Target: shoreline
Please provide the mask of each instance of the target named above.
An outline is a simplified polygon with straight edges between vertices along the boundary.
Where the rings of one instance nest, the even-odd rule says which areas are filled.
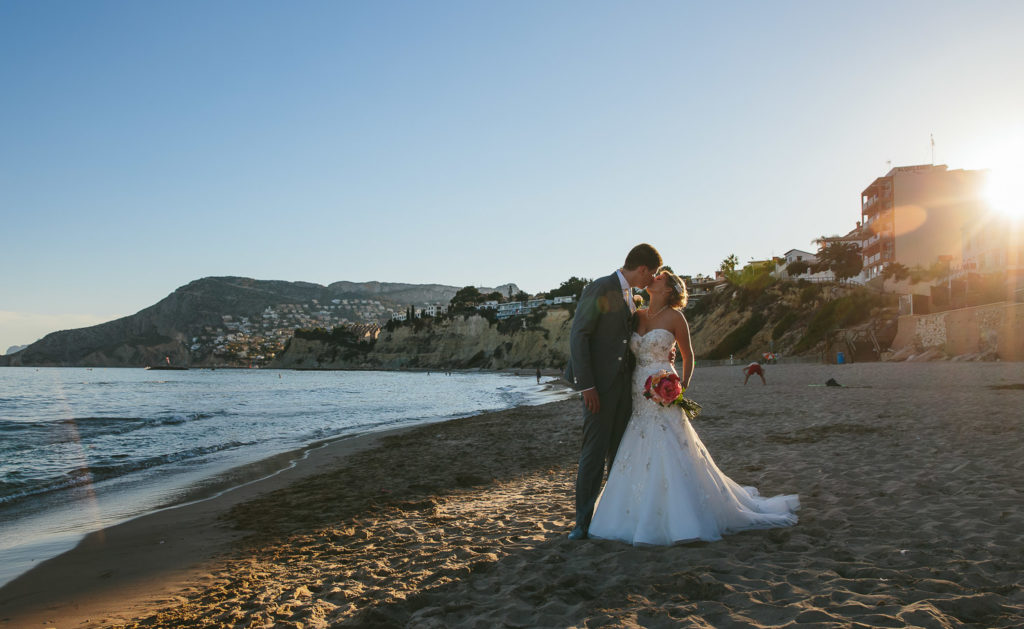
[[[303,476],[277,475],[265,488],[219,506],[221,510],[143,530],[112,530],[79,550],[78,564],[63,555],[33,576],[50,601],[15,599],[13,588],[0,589],[0,627],[30,626],[37,621],[54,627],[419,626],[747,626],[807,623],[828,626],[1019,626],[1024,619],[1024,590],[1019,582],[1024,524],[1018,501],[1024,488],[1024,426],[1020,419],[1024,364],[865,363],[850,365],[782,365],[766,367],[767,385],[744,382],[739,366],[698,370],[690,390],[705,410],[693,425],[720,468],[739,483],[756,485],[763,494],[798,493],[801,498],[800,522],[794,527],[736,534],[718,542],[637,548],[611,541],[568,542],[581,416],[577,399],[523,407],[388,432],[366,442]],[[199,545],[194,564],[162,553],[169,544]],[[134,536],[136,557],[108,550]],[[843,387],[822,386],[832,377]]]
[[[207,494],[202,487],[182,501],[84,535],[74,547],[44,561],[0,587],[0,628],[43,624],[54,627],[107,626],[142,616],[175,601],[175,594],[201,577],[207,564],[220,555],[230,553],[238,541],[252,533],[226,522],[224,517],[234,508],[349,464],[354,455],[379,447],[382,441],[444,425],[511,412],[565,404],[571,400],[564,399],[459,417],[451,417],[335,438],[317,443],[228,470],[217,478],[239,474],[244,480]],[[277,460],[285,466],[253,479],[245,471],[274,465]],[[555,396],[561,388],[554,381],[544,388],[544,395]]]
[[[149,500],[128,516],[83,522],[77,533],[74,528],[65,528],[47,537],[34,537],[11,547],[11,563],[0,583],[0,589],[49,560],[75,549],[92,535],[165,510],[185,507],[193,503],[217,498],[251,484],[262,483],[272,477],[303,465],[306,459],[317,458],[317,450],[347,449],[344,442],[367,439],[397,431],[444,422],[493,411],[485,409],[465,414],[450,414],[427,418],[411,418],[379,425],[357,426],[343,434],[325,437],[253,460],[220,466],[206,475],[196,476],[171,492],[161,500]],[[529,405],[547,403],[564,395],[556,383],[548,381],[535,386],[531,383],[528,393],[518,402]],[[46,517],[46,509],[35,509],[34,518]],[[17,504],[6,506],[12,516],[18,512]],[[91,530],[84,528],[92,523]],[[80,368],[55,368],[60,369],[84,369]]]
[[[203,496],[203,488],[195,488],[183,502],[167,506],[82,536],[74,548],[46,560],[0,587],[0,627],[43,623],[56,626],[81,626],[110,608],[123,609],[129,614],[135,614],[167,601],[170,593],[187,584],[199,566],[216,555],[227,551],[242,535],[219,520],[232,507],[340,465],[353,454],[373,447],[382,439],[416,429],[417,424],[347,436],[301,448],[229,470],[217,478],[240,473],[243,480]],[[245,471],[280,462],[284,466],[264,475],[250,479]],[[138,552],[147,555],[143,566],[133,566],[133,559]]]

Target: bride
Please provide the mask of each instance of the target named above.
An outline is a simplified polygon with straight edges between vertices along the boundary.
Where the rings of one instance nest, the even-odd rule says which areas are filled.
[[[637,358],[633,379],[633,411],[589,528],[590,537],[625,541],[634,544],[664,545],[693,540],[718,540],[724,534],[745,530],[795,525],[799,501],[797,495],[783,495],[770,498],[761,498],[755,488],[740,486],[720,471],[692,427],[684,411],[677,406],[664,407],[644,397],[644,384],[649,376],[662,370],[676,371],[666,358],[677,341],[684,361],[680,379],[685,391],[692,376],[694,364],[688,326],[680,310],[685,305],[687,297],[683,282],[664,267],[647,288],[650,298],[649,308],[638,311],[637,331],[632,334],[630,348]]]

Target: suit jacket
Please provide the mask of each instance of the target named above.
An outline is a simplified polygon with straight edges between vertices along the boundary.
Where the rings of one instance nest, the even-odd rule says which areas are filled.
[[[570,336],[570,358],[565,377],[578,391],[596,387],[599,393],[607,389],[621,370],[631,374],[634,364],[634,359],[629,349],[629,340],[633,330],[634,322],[629,307],[625,301],[617,274],[613,273],[609,276],[597,279],[585,287],[576,309]]]

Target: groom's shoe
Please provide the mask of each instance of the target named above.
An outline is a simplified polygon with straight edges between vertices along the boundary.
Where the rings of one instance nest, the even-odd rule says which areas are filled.
[[[578,525],[568,534],[568,539],[573,541],[584,540],[588,539],[588,528]]]

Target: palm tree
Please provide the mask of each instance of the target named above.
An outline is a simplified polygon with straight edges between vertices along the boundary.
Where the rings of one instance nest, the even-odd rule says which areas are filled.
[[[863,260],[859,243],[852,241],[833,240],[823,237],[815,242],[827,243],[818,255],[818,262],[812,270],[817,271],[828,269],[832,271],[837,280],[841,280],[853,277],[860,273],[863,267]]]
[[[731,254],[725,259],[724,259],[720,265],[720,269],[723,273],[727,275],[734,272],[739,263],[737,256],[735,254]]]

